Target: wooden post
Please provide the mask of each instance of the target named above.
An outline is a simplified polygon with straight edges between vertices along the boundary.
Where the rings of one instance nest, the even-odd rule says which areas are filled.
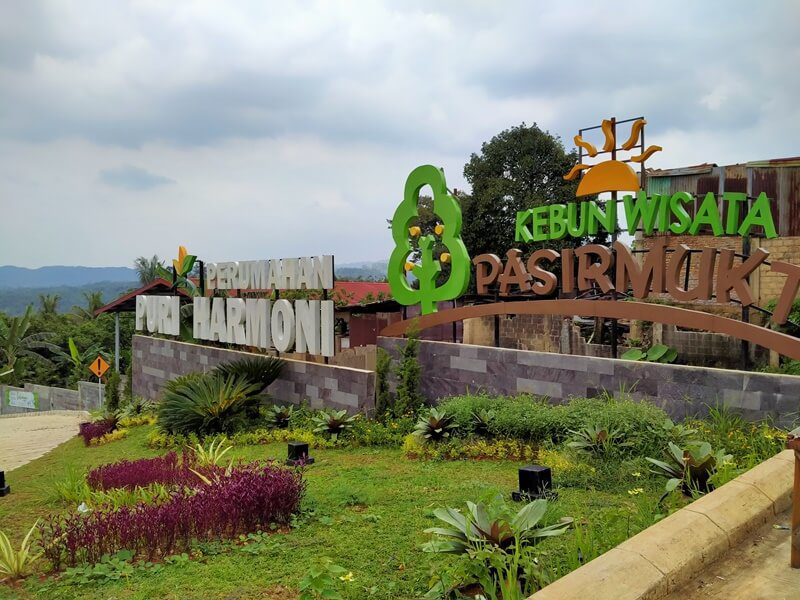
[[[787,448],[792,449],[795,457],[794,466],[793,507],[792,511],[791,532],[791,567],[800,569],[800,427],[789,434],[787,441]]]

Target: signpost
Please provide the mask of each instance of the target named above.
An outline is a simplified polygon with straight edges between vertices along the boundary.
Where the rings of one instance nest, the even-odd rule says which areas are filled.
[[[98,357],[93,361],[89,367],[89,369],[94,375],[98,377],[98,398],[99,402],[98,407],[103,406],[102,397],[101,378],[109,368],[109,364],[104,360],[102,356],[98,355]]]

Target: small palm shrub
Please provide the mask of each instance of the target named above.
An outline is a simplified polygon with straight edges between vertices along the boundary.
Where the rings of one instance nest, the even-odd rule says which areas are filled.
[[[36,561],[42,554],[31,554],[31,538],[33,533],[37,528],[39,521],[37,520],[24,538],[19,550],[15,550],[11,544],[9,539],[4,532],[0,531],[0,576],[5,576],[13,580],[23,577],[27,574],[32,563]]]
[[[139,396],[137,396],[132,398],[128,403],[121,407],[118,414],[120,418],[127,418],[138,417],[147,413],[151,413],[155,410],[156,404],[152,401]]]
[[[732,459],[732,455],[726,455],[723,448],[714,453],[710,444],[706,442],[690,444],[682,448],[670,442],[666,453],[667,457],[667,462],[648,457],[645,459],[654,466],[650,472],[668,478],[662,500],[670,493],[680,487],[681,491],[686,495],[694,493],[706,493],[714,487],[711,479],[718,467]]]
[[[358,413],[349,417],[346,410],[322,410],[313,417],[314,429],[314,433],[328,433],[333,441],[337,440],[339,435],[348,429],[352,428],[353,424],[358,417]]]
[[[285,365],[285,361],[275,357],[256,357],[238,360],[233,362],[220,364],[212,372],[226,377],[235,376],[244,378],[251,383],[261,385],[257,393],[262,393],[274,380],[278,378]]]
[[[158,423],[161,428],[169,433],[206,435],[224,433],[233,433],[247,422],[249,410],[252,406],[254,398],[261,389],[261,383],[252,383],[249,379],[235,375],[225,376],[216,373],[202,376],[180,377],[165,386],[162,399],[157,408]]]
[[[450,437],[452,431],[456,429],[456,425],[453,421],[453,417],[444,410],[436,407],[432,407],[427,415],[421,417],[416,425],[414,433],[422,439],[429,441],[440,441]]]
[[[284,429],[288,427],[292,416],[294,412],[294,407],[290,405],[281,406],[277,405],[268,407],[265,419],[269,427]]]

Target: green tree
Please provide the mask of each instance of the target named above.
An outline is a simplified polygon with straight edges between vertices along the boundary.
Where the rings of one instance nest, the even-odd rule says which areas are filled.
[[[421,370],[418,358],[420,344],[419,331],[413,329],[408,331],[406,343],[401,352],[400,362],[397,369],[397,388],[394,412],[397,418],[416,411],[425,403],[420,388]]]
[[[578,182],[564,180],[563,176],[577,163],[577,152],[566,152],[560,138],[540,129],[535,123],[530,126],[523,123],[499,133],[482,145],[480,154],[472,154],[464,169],[464,176],[473,188],[471,198],[462,198],[464,218],[462,237],[471,257],[486,253],[494,253],[502,258],[509,249],[520,246],[515,240],[516,212],[545,204],[574,201]],[[547,247],[578,246],[583,240],[566,239],[561,242],[546,242]],[[545,245],[527,243],[523,249],[525,256]]]
[[[60,349],[49,341],[53,334],[49,332],[29,332],[34,308],[29,304],[23,316],[10,318],[7,323],[5,319],[0,319],[0,360],[3,367],[0,367],[0,374],[6,374],[10,371],[16,370],[18,360],[25,357],[49,363],[49,359],[40,352],[46,350],[56,352]],[[18,379],[22,377],[22,373],[16,373]]]
[[[83,321],[92,320],[96,318],[95,311],[104,306],[103,295],[101,291],[91,291],[89,292],[84,292],[83,296],[86,302],[86,307],[77,306],[73,306],[72,313],[77,319]]]
[[[151,258],[141,256],[135,259],[134,264],[134,269],[136,270],[139,281],[143,286],[148,284],[161,276],[161,269],[164,269],[164,261],[160,259],[156,254]]]
[[[68,340],[68,353],[58,348],[57,361],[70,365],[71,371],[68,384],[73,385],[78,381],[83,380],[87,380],[92,377],[88,367],[99,355],[103,356],[104,360],[110,361],[110,357],[103,351],[101,346],[97,343],[91,344],[81,351],[71,336]]]
[[[60,300],[61,300],[61,296],[57,294],[39,294],[40,308],[40,314],[43,316],[51,316],[57,314],[57,307]]]

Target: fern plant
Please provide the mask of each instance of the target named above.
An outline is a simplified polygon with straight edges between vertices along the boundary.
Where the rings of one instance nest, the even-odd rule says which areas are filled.
[[[15,550],[11,544],[9,539],[4,532],[0,531],[0,575],[4,575],[8,578],[13,579],[17,579],[25,576],[28,572],[31,566],[41,555],[41,553],[35,554],[31,553],[31,548],[32,544],[31,539],[34,532],[38,526],[39,521],[37,520],[26,535],[21,545],[19,550]]]

